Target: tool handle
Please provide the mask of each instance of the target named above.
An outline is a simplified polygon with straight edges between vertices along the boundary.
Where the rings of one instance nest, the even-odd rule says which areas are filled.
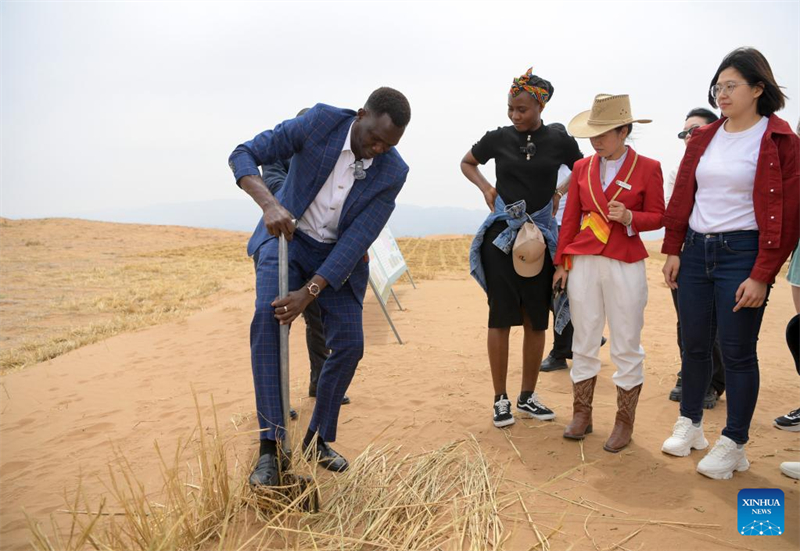
[[[280,371],[280,385],[285,445],[290,445],[289,425],[290,415],[290,398],[289,341],[289,325],[279,325],[279,349]],[[288,242],[284,235],[280,233],[278,247],[278,262],[279,298],[284,298],[288,296],[289,290],[288,251]],[[296,220],[292,221],[296,226]]]

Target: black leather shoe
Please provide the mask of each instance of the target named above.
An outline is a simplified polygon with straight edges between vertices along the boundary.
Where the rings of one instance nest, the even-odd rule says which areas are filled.
[[[675,387],[671,390],[669,396],[669,400],[677,402],[681,402],[682,388],[682,380],[680,374],[677,379]]]
[[[316,398],[316,387],[309,387],[309,397]],[[351,402],[350,398],[346,395],[345,395],[342,400],[341,404],[344,405],[350,404]]]
[[[318,439],[315,447],[313,444],[305,450],[306,458],[310,460],[316,459],[319,466],[334,472],[343,472],[348,469],[349,465],[348,461],[334,450],[328,444],[323,441]]]
[[[703,406],[704,409],[712,409],[715,407],[719,397],[718,391],[711,386],[707,391],[704,397],[704,401]]]
[[[270,453],[267,453],[260,456],[254,470],[249,478],[250,485],[255,487],[264,486],[278,486],[280,478],[279,473],[277,460],[276,456]]]
[[[290,417],[292,420],[296,420],[298,416],[298,414],[296,410],[292,408],[290,408],[289,413]]]
[[[605,345],[608,341],[607,340],[603,335],[601,338],[601,347]]]
[[[551,353],[543,360],[539,371],[548,372],[567,369],[567,363],[566,359],[562,358],[555,358]]]

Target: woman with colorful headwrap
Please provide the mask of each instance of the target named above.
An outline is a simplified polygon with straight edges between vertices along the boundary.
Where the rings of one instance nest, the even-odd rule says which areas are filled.
[[[542,420],[554,419],[555,414],[540,401],[535,391],[544,349],[545,333],[548,327],[551,294],[550,287],[558,228],[552,215],[554,202],[559,198],[556,188],[559,167],[563,164],[571,168],[583,155],[562,124],[545,125],[540,115],[553,95],[553,85],[529,71],[514,81],[507,97],[509,118],[513,124],[486,133],[461,160],[461,171],[480,190],[491,213],[478,232],[470,250],[471,272],[487,293],[489,308],[487,347],[494,389],[493,423],[497,427],[512,425],[514,421],[506,388],[510,327],[524,326],[521,391],[516,406],[518,414]],[[540,247],[537,259],[525,258],[512,248],[518,232],[535,248],[537,239]],[[478,167],[491,159],[495,161],[496,187],[485,178]]]

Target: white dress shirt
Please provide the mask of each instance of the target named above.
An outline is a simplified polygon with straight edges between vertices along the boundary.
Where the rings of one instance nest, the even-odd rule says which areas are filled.
[[[610,184],[613,182],[619,170],[627,158],[628,148],[626,147],[625,151],[619,159],[614,160],[610,160],[606,158],[601,158],[600,171],[603,191],[605,192]]]
[[[351,149],[352,123],[340,154],[333,169],[315,198],[301,217],[297,226],[299,230],[317,241],[325,243],[335,243],[338,238],[338,227],[343,206],[355,182],[354,171],[355,155]],[[372,159],[363,159],[363,167],[366,171],[372,165]]]
[[[571,175],[571,170],[567,166],[562,164],[559,168],[557,179],[557,188],[564,184]],[[564,210],[567,202],[568,192],[561,197],[555,218],[557,223],[560,228],[562,222]]]
[[[603,191],[605,192],[611,183],[614,182],[619,170],[625,162],[628,152],[628,147],[619,159],[613,160],[609,160],[605,158],[601,158],[600,170],[602,186]],[[628,236],[633,236],[635,233],[631,225],[626,226]]]
[[[678,167],[674,167],[670,172],[667,179],[664,184],[665,206],[666,207],[671,199],[673,193],[678,171]]]

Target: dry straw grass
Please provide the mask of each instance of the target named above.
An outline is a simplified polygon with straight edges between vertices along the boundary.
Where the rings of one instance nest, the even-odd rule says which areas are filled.
[[[0,372],[24,368],[121,333],[179,319],[205,306],[216,296],[230,287],[230,282],[252,281],[252,265],[245,253],[243,237],[234,235],[221,242],[134,253],[97,253],[98,258],[53,263],[50,256],[33,257],[26,252],[37,243],[28,240],[18,248],[7,247],[0,261],[3,290],[0,303],[0,328],[9,339],[0,353]],[[408,238],[398,240],[414,278],[419,280],[467,273],[469,238],[437,239]],[[81,237],[74,237],[76,247],[80,247]],[[82,239],[90,243],[91,236],[86,234]]]
[[[465,276],[469,270],[469,248],[472,240],[471,236],[435,239],[425,238],[403,238],[397,240],[413,278],[421,280],[432,279],[439,277]]]
[[[191,445],[179,443],[170,463],[156,445],[164,488],[153,498],[122,454],[109,469],[108,495],[93,507],[80,486],[57,516],[52,516],[46,525],[28,516],[32,547],[38,551],[97,549],[101,550],[298,549],[381,550],[420,549],[500,549],[506,536],[499,512],[503,508],[497,494],[503,475],[492,468],[474,439],[456,441],[438,449],[415,455],[402,455],[399,447],[367,448],[343,475],[316,478],[314,466],[296,458],[295,472],[311,474],[306,494],[253,493],[245,482],[252,462],[245,464],[236,460],[234,437],[222,436],[215,416],[213,432],[196,429],[189,441]],[[315,513],[304,513],[298,505],[317,491],[322,498],[322,509]],[[203,427],[198,408],[198,427]]]
[[[47,278],[49,283],[42,282],[40,288],[45,300],[39,300],[35,307],[43,317],[60,317],[70,320],[67,324],[31,334],[21,342],[0,353],[0,371],[20,369],[39,362],[48,360],[75,349],[124,332],[179,319],[203,307],[215,295],[224,290],[228,280],[246,276],[252,267],[239,242],[179,248],[140,254],[126,258],[123,265],[99,266],[83,271],[54,267],[48,272],[35,274],[25,282],[34,286],[37,278]],[[26,323],[20,316],[16,321],[6,319],[6,323]]]

